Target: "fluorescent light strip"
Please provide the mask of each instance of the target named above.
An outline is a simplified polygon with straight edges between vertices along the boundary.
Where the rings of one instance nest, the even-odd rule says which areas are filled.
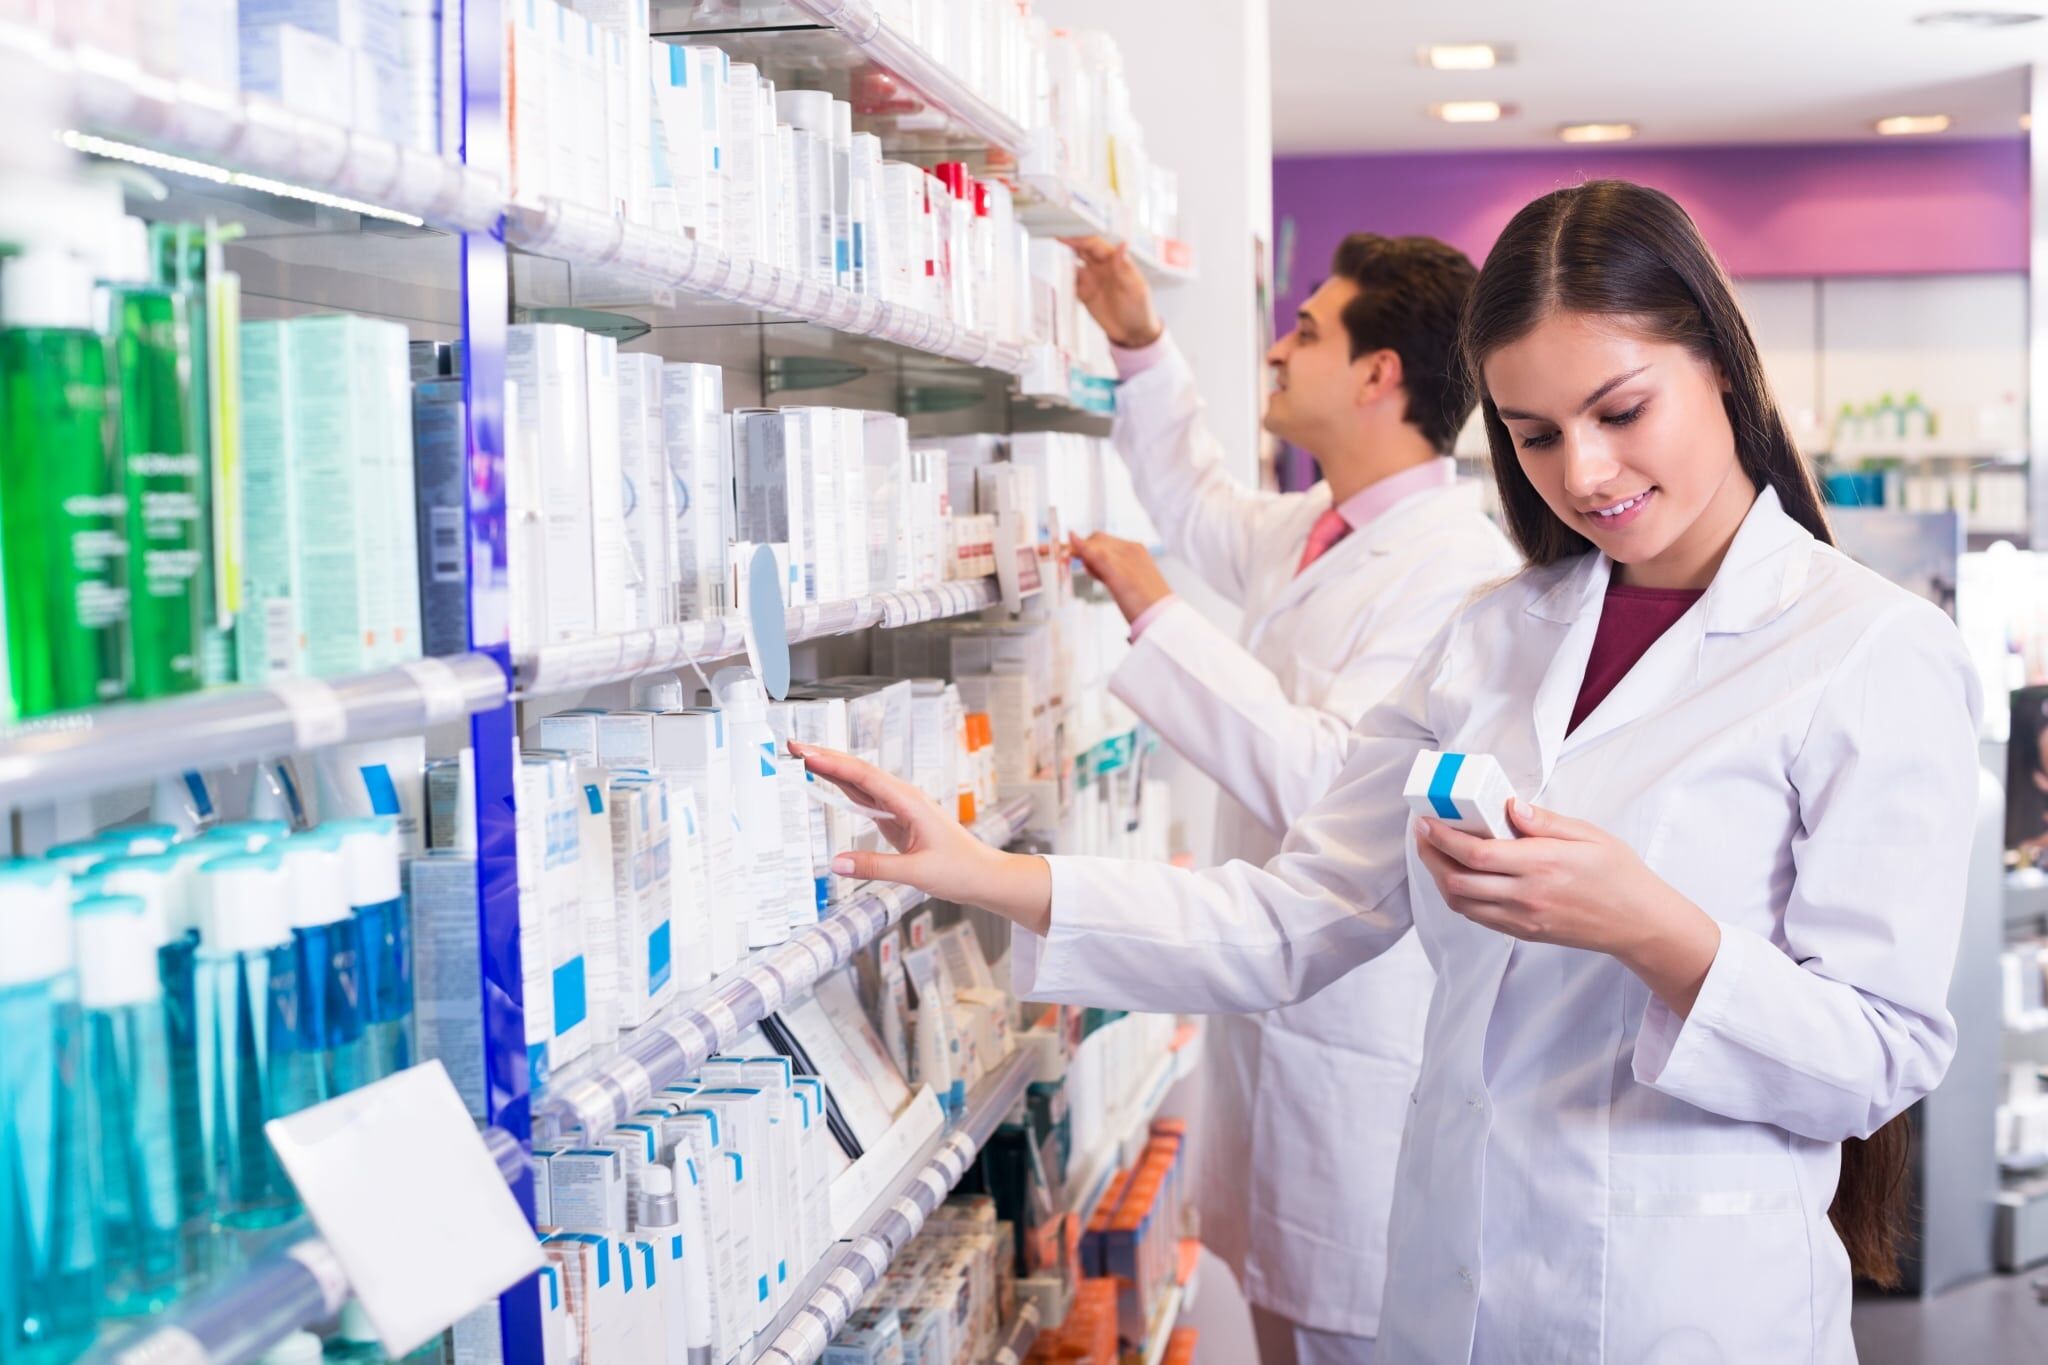
[[[255,175],[229,171],[215,165],[67,129],[59,135],[61,143],[74,151],[120,160],[150,168],[350,212],[413,227],[425,226],[424,219],[344,196]]]

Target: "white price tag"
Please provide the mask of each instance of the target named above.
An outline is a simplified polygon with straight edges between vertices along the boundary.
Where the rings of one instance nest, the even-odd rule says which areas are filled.
[[[891,1207],[908,1225],[910,1232],[914,1234],[922,1227],[926,1217],[926,1211],[906,1196],[898,1199]]]
[[[740,1030],[740,1025],[732,1008],[724,999],[714,996],[703,1004],[701,1012],[713,1029],[712,1046],[714,1050],[728,1045],[736,1038]]]
[[[456,720],[467,714],[468,709],[466,697],[460,677],[450,665],[438,658],[421,658],[402,663],[398,668],[411,678],[422,694],[425,711],[425,725],[432,726]]]
[[[849,1305],[857,1305],[867,1289],[857,1275],[844,1267],[837,1267],[827,1277],[825,1285],[842,1295]]]
[[[826,1322],[808,1312],[801,1312],[788,1324],[782,1340],[793,1340],[798,1349],[794,1354],[799,1360],[816,1360],[821,1357],[830,1340],[830,1331]]]
[[[851,1249],[868,1265],[871,1273],[870,1284],[880,1279],[890,1263],[891,1255],[886,1245],[872,1235],[863,1235],[850,1242]]]
[[[781,976],[770,963],[762,963],[757,969],[749,973],[748,979],[760,992],[764,1000],[763,1015],[775,1014],[786,1000],[786,988]]]
[[[203,1344],[186,1329],[172,1324],[150,1330],[134,1347],[122,1353],[125,1358],[149,1361],[149,1365],[210,1365],[212,1357]]]
[[[334,689],[324,681],[308,678],[291,678],[270,683],[268,689],[287,709],[293,729],[295,750],[303,751],[327,747],[343,742],[347,736],[347,713]]]
[[[917,1182],[933,1195],[934,1207],[943,1201],[950,1188],[949,1182],[936,1170],[928,1166],[919,1173]]]
[[[651,1078],[639,1062],[628,1056],[616,1056],[607,1065],[606,1070],[611,1079],[626,1092],[626,1111],[629,1115],[640,1107],[652,1094]]]

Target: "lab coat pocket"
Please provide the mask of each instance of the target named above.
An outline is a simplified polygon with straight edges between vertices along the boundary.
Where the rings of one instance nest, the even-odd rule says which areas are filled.
[[[1738,1365],[1812,1360],[1814,1348],[1811,1257],[1807,1218],[1792,1161],[1782,1151],[1752,1154],[1710,1153],[1613,1154],[1610,1159],[1605,1359],[1635,1365]]]

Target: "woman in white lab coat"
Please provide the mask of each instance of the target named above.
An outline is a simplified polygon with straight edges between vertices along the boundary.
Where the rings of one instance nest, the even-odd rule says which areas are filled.
[[[1851,1270],[1882,1274],[1890,1257],[1897,1147],[1863,1142],[1939,1082],[1955,1048],[1945,997],[1957,942],[1976,785],[1976,682],[1948,619],[1833,550],[1812,481],[1775,406],[1728,280],[1682,209],[1656,190],[1598,181],[1546,196],[1519,213],[1488,258],[1468,308],[1465,331],[1509,528],[1530,565],[1455,617],[1404,684],[1359,722],[1344,774],[1263,870],[1240,862],[1200,872],[1098,859],[1010,855],[979,845],[908,785],[841,756],[809,750],[812,769],[897,816],[884,827],[901,854],[842,856],[838,871],[899,881],[996,910],[1017,922],[1018,989],[1033,998],[1157,1010],[1252,1011],[1303,998],[1415,929],[1438,976],[1398,1170],[1379,1351],[1382,1362],[1849,1362]],[[1402,790],[1417,753],[1430,749],[1494,755],[1520,795],[1517,841],[1479,839],[1411,813]],[[1662,632],[1614,647],[1647,602]]]

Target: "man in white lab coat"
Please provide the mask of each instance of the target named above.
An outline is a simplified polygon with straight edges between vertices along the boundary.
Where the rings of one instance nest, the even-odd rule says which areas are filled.
[[[1080,295],[1113,341],[1121,380],[1114,440],[1165,546],[1244,613],[1235,639],[1174,595],[1144,547],[1099,534],[1076,543],[1076,552],[1132,622],[1134,648],[1111,680],[1112,691],[1222,789],[1215,858],[1262,864],[1277,852],[1286,827],[1334,784],[1351,724],[1397,685],[1470,591],[1514,572],[1520,559],[1482,511],[1478,487],[1457,482],[1449,452],[1474,403],[1455,352],[1458,317],[1476,272],[1466,256],[1436,239],[1358,233],[1339,246],[1331,271],[1266,358],[1275,376],[1264,427],[1316,456],[1325,479],[1303,494],[1271,495],[1234,482],[1203,416],[1191,370],[1156,316],[1146,284],[1121,249],[1081,240]],[[1433,976],[1413,936],[1308,1000],[1258,1016],[1219,1016],[1211,1022],[1206,1120],[1198,1131],[1203,1239],[1240,1274],[1265,1365],[1359,1365],[1370,1360],[1378,1325],[1394,1165],[1417,1074]]]

